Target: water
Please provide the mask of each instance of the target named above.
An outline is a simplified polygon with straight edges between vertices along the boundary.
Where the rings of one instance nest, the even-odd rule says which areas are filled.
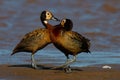
[[[87,66],[95,65],[104,64],[120,64],[119,61],[120,63],[120,54],[117,52],[92,52],[91,54],[83,53],[79,54],[77,57],[77,61],[71,65],[74,66],[80,67]],[[57,50],[40,50],[42,51],[38,51],[35,55],[35,59],[37,62],[37,64],[46,64],[57,65],[61,65],[66,61],[66,57],[63,55],[65,54],[63,54]],[[30,58],[31,60],[31,54],[27,53],[18,53],[12,56],[10,56],[11,51],[5,50],[0,50],[0,64],[20,65],[21,64],[31,64]],[[71,58],[74,56],[70,56]]]
[[[80,54],[78,58],[78,61],[73,65],[78,65],[99,64],[106,64],[106,63],[110,64],[114,64],[119,63],[120,45],[120,4],[120,0],[73,0],[68,0],[70,1],[64,0],[58,0],[60,1],[53,0],[51,1],[43,0],[0,0],[0,55],[7,55],[3,57],[0,56],[2,60],[0,60],[0,64],[8,63],[9,64],[14,63],[14,59],[19,59],[19,60],[16,61],[21,61],[20,56],[25,57],[20,54],[17,58],[17,54],[13,59],[11,57],[7,56],[21,39],[25,34],[39,27],[40,27],[44,28],[39,19],[39,17],[40,13],[44,10],[50,10],[57,17],[61,19],[64,18],[69,18],[73,20],[74,26],[73,30],[78,32],[91,40],[91,49],[90,49],[92,53],[91,55],[87,54]],[[50,53],[52,54],[45,54],[44,56],[40,56],[41,59],[42,57],[43,62],[49,63],[49,61],[43,61],[49,57],[50,57],[51,61],[50,63],[54,63],[59,64],[63,63],[65,61],[65,57],[60,52],[60,56],[55,53],[58,53],[59,51],[54,48],[53,45],[51,45],[46,47],[46,48],[42,51],[46,53]],[[54,25],[58,24],[59,23],[49,22]],[[54,52],[51,53],[51,50],[53,48]],[[58,55],[55,58],[54,55],[54,54]],[[27,61],[31,57],[26,57],[28,58]],[[55,61],[53,59],[58,60],[54,62]],[[42,54],[41,50],[40,53]],[[94,56],[94,61],[93,59]],[[9,60],[10,57],[10,62]]]

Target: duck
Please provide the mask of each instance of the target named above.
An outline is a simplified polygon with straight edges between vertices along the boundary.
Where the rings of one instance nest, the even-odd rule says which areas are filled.
[[[32,31],[27,33],[28,34],[25,34],[21,40],[16,46],[13,50],[12,54],[10,55],[13,55],[19,52],[27,52],[31,53],[31,64],[34,69],[39,69],[36,64],[36,62],[34,58],[34,54],[39,50],[43,49],[45,47],[49,44],[51,43],[51,41],[49,31],[47,28],[48,27],[44,24],[47,23],[48,20],[53,20],[58,21],[60,20],[55,17],[54,16],[50,11],[46,10],[44,11],[42,11],[40,18],[42,23],[45,27],[46,28],[42,28],[36,29]]]
[[[69,19],[65,19],[67,18],[63,19],[62,19],[60,23],[61,24],[56,25],[50,32],[50,36],[51,40],[55,47],[61,51],[65,55],[67,59],[65,63],[65,64],[62,65],[58,67],[54,67],[51,69],[62,68],[63,68],[65,72],[70,73],[68,72],[72,72],[71,67],[70,69],[70,64],[71,64],[76,61],[76,59],[77,55],[83,52],[90,53],[90,40],[87,38],[78,33],[79,32],[72,31],[73,26],[73,22]],[[69,55],[72,55],[73,57],[74,58],[70,59]]]

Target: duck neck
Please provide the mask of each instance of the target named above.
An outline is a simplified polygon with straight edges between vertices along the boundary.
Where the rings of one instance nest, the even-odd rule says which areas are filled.
[[[48,21],[46,20],[41,17],[40,17],[42,23],[47,29],[46,23],[45,25],[44,21]]]
[[[48,20],[46,20],[42,18],[41,17],[41,21],[44,26],[48,29],[51,30],[52,29],[52,25],[48,23]]]

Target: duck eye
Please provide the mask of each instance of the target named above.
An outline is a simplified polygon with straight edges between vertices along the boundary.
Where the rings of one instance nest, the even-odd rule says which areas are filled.
[[[47,15],[50,15],[48,12]]]
[[[67,21],[63,20],[63,24],[64,23]]]
[[[62,22],[64,25],[64,20]]]

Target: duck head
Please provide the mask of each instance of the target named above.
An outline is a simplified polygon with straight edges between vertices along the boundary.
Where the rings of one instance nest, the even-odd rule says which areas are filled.
[[[68,31],[72,30],[73,26],[73,22],[69,19],[62,19],[60,24],[61,24],[62,27],[67,31]]]
[[[41,21],[45,21],[50,20],[60,21],[58,18],[54,17],[54,16],[51,12],[46,10],[47,11],[44,11],[42,12],[40,17]]]

